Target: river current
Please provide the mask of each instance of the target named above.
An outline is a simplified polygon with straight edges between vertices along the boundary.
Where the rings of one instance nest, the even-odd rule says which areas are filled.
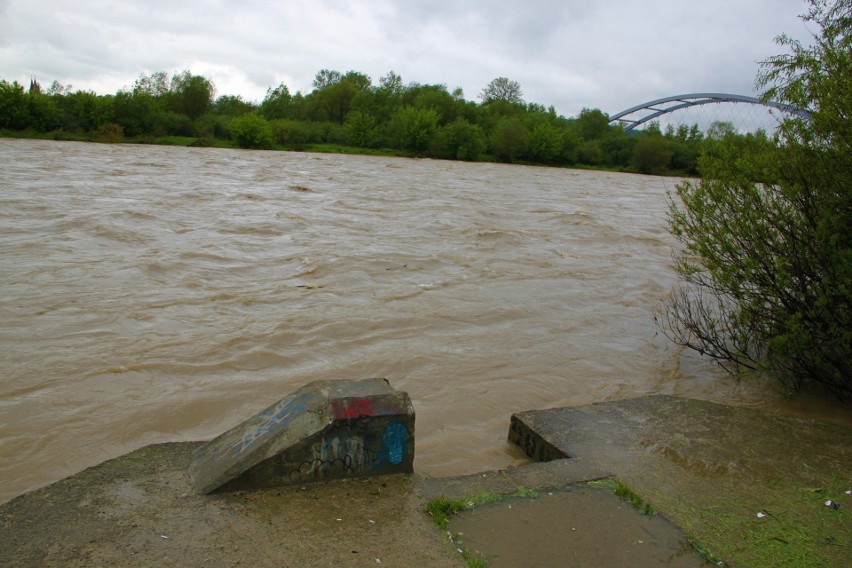
[[[0,502],[146,444],[212,438],[312,380],[381,377],[410,394],[416,411],[416,471],[430,475],[464,474],[523,463],[522,455],[506,442],[510,414],[519,411],[665,393],[808,415],[808,401],[783,401],[769,385],[733,381],[713,365],[669,343],[654,327],[654,310],[675,281],[671,258],[674,241],[666,231],[667,196],[676,179],[563,169],[392,158],[0,139]]]

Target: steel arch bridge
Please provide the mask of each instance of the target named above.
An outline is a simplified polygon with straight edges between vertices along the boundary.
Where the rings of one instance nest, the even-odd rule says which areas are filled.
[[[765,101],[750,96],[722,93],[691,93],[666,97],[654,100],[629,108],[610,117],[610,123],[626,124],[625,129],[628,132],[643,124],[653,120],[665,114],[691,107],[715,103],[741,103],[759,105],[776,109],[805,118],[811,116],[808,111],[789,105],[772,101]]]

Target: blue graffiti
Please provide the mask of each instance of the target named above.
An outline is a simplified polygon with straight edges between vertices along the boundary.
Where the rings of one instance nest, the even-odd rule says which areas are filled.
[[[387,456],[387,461],[394,465],[402,463],[407,451],[407,445],[409,437],[409,429],[401,422],[392,422],[387,425],[383,434],[383,451],[379,453],[383,457]]]
[[[279,431],[287,427],[292,418],[305,411],[312,397],[308,395],[290,396],[283,401],[266,409],[255,417],[253,427],[247,429],[241,439],[233,444],[233,457],[237,457],[257,440],[264,437],[270,433]]]

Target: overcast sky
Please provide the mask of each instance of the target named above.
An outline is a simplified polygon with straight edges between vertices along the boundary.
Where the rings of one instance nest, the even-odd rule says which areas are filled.
[[[46,88],[52,81],[106,95],[131,86],[141,73],[188,71],[211,78],[219,94],[240,95],[246,100],[261,101],[268,87],[284,82],[292,91],[310,92],[314,75],[322,68],[366,73],[375,81],[392,69],[407,83],[445,83],[450,91],[460,86],[468,100],[476,100],[484,85],[502,75],[521,83],[525,101],[555,106],[558,113],[573,117],[585,106],[612,114],[646,101],[670,95],[698,92],[723,92],[752,95],[759,61],[782,51],[773,38],[783,32],[808,43],[810,33],[798,16],[807,9],[804,0],[235,0],[204,1],[156,0],[0,0],[0,78],[27,84],[33,76]]]

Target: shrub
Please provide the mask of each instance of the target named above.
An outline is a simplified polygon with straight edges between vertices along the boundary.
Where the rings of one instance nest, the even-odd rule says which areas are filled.
[[[772,141],[761,135],[740,139],[730,133],[713,142],[698,164],[704,179],[679,184],[670,206],[671,231],[685,246],[675,265],[682,282],[663,311],[663,331],[676,342],[710,356],[733,373],[741,368],[772,371],[787,387],[796,390],[807,384],[818,384],[843,399],[852,396],[852,122],[852,1],[837,0],[834,4],[813,0],[811,9],[803,18],[820,29],[814,46],[807,47],[782,35],[778,41],[792,52],[766,60],[758,83],[770,86],[765,96],[811,112],[808,116],[790,116]]]
[[[262,117],[256,114],[248,114],[233,119],[229,125],[229,131],[232,138],[240,148],[251,149],[267,149],[273,147],[273,138],[272,129],[268,121]]]

